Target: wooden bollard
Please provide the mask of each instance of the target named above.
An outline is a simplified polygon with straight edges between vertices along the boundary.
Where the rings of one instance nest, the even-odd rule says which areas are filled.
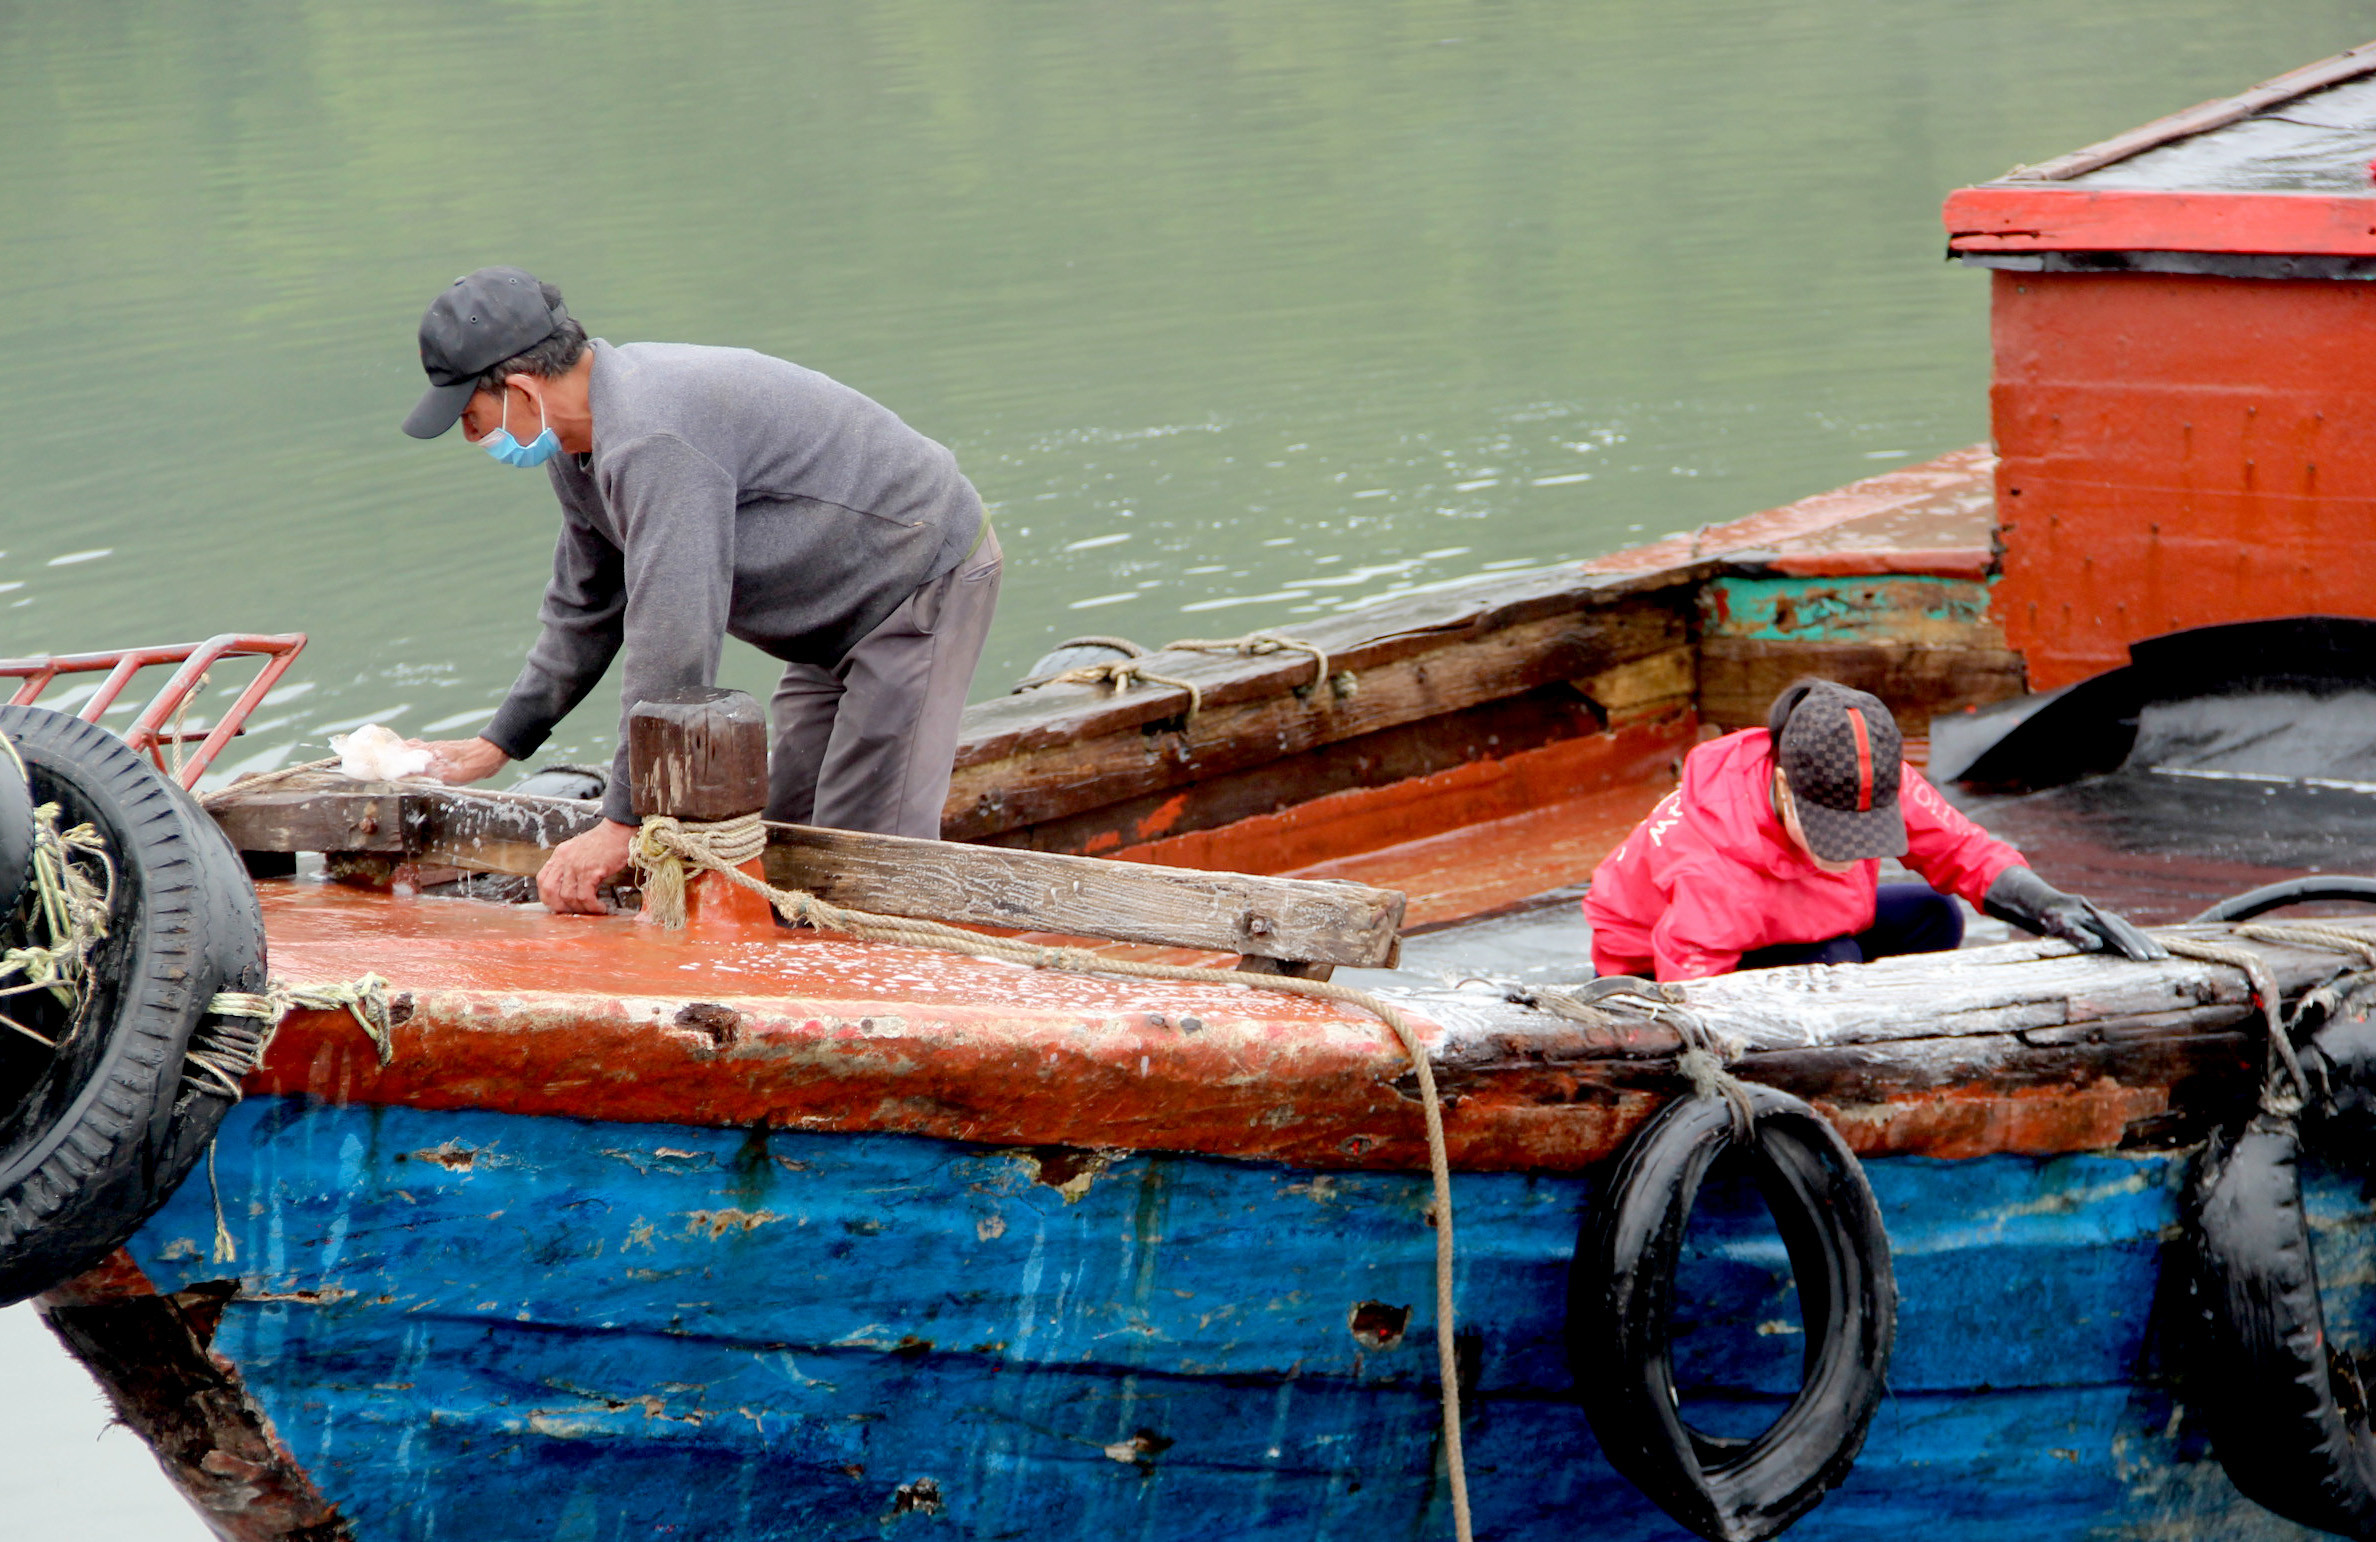
[[[631,797],[638,816],[665,815],[691,822],[714,823],[762,812],[768,795],[766,722],[760,704],[746,692],[699,688],[645,701],[631,709],[628,720]],[[766,899],[714,872],[690,872],[686,898],[687,933],[747,933],[754,927],[772,927],[772,908]],[[756,857],[740,865],[745,873],[764,879],[763,860]]]

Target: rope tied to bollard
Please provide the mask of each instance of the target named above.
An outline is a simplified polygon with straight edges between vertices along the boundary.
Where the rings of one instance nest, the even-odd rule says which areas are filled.
[[[1454,1322],[1454,1238],[1449,1163],[1439,1090],[1417,1031],[1397,1007],[1374,994],[1334,982],[1282,975],[1258,975],[1109,958],[1082,948],[1048,947],[979,933],[943,923],[865,912],[832,904],[807,891],[776,887],[743,871],[741,864],[765,849],[765,829],[759,814],[712,823],[656,815],[644,817],[631,848],[655,922],[676,929],[685,925],[684,895],[690,869],[711,872],[766,899],[789,923],[867,941],[934,950],[1054,971],[1265,990],[1348,1004],[1368,1011],[1385,1023],[1412,1064],[1420,1092],[1433,1195],[1436,1331],[1445,1455],[1457,1542],[1473,1542],[1464,1459]],[[662,910],[661,895],[673,895],[673,910]]]

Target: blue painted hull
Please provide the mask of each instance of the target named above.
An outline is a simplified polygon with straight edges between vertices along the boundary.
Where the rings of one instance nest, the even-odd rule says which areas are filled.
[[[161,1289],[240,1275],[214,1347],[237,1365],[295,1454],[368,1539],[569,1538],[1347,1538],[1449,1536],[1439,1472],[1424,1177],[1310,1172],[1201,1158],[1128,1155],[1084,1176],[1030,1157],[915,1137],[741,1132],[252,1099],[224,1127],[217,1166],[239,1264],[208,1262],[214,1219],[205,1182],[186,1185],[132,1245]],[[1892,1389],[1853,1476],[1793,1533],[1812,1538],[2184,1536],[2303,1536],[2238,1496],[2145,1364],[2183,1160],[2151,1156],[1868,1163],[1892,1235],[1903,1305]],[[1459,1174],[1460,1305],[1478,1370],[1467,1440],[1480,1537],[1668,1538],[1682,1533],[1607,1467],[1573,1405],[1560,1344],[1566,1273],[1586,1180]],[[1780,1248],[1753,1196],[1719,1189],[1705,1202],[1683,1274],[1680,1365],[1704,1426],[1760,1425],[1794,1385],[1801,1339]],[[2366,1201],[2334,1185],[2316,1199],[2339,1339],[2376,1309]],[[1349,1327],[1361,1303],[1411,1311],[1400,1342],[1377,1343],[1378,1309]]]

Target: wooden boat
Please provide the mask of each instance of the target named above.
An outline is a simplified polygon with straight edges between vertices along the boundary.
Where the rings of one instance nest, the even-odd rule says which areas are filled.
[[[210,1183],[185,1184],[111,1263],[50,1293],[43,1309],[220,1534],[238,1537],[842,1537],[1447,1535],[1452,1497],[1437,1403],[1426,1142],[1411,1060],[1365,1011],[1261,987],[1394,963],[1401,936],[1511,912],[1572,887],[1660,795],[1703,733],[1756,723],[1781,684],[1812,671],[1873,690],[1942,743],[2023,714],[1978,710],[2111,669],[2152,634],[2304,613],[2376,614],[2331,514],[2366,510],[2376,469],[2344,433],[2348,350],[2323,377],[2291,354],[2354,315],[2375,198],[2183,191],[2130,220],[2080,179],[2168,145],[2248,132],[2298,97],[2376,82],[2369,51],[1949,200],[1953,249],[1999,273],[1996,453],[1982,447],[1592,563],[1436,589],[1228,646],[1162,650],[972,708],[940,844],[771,829],[764,874],[837,903],[1098,948],[1106,959],[1213,964],[1209,982],[1109,978],[781,929],[720,891],[685,932],[502,903],[590,804],[313,776],[229,791],[214,809],[258,873],[276,978],[390,981],[394,1034],[385,1062],[342,1011],[291,1014],[218,1137]],[[1691,1022],[1481,983],[1397,991],[1447,1098],[1466,1461],[1480,1536],[1668,1536],[1677,1524],[1614,1471],[1578,1406],[1564,1348],[1579,1230],[1629,1140],[1692,1089],[1676,1069],[1693,1033],[1737,1041],[1739,1077],[1805,1098],[1857,1154],[1887,1227],[1898,1303],[1888,1399],[1806,1535],[1855,1537],[2019,1523],[2031,1534],[2291,1535],[2229,1482],[2187,1395],[2171,1249],[2195,1147],[2253,1111],[2272,1007],[2289,1008],[2353,963],[2336,945],[2208,927],[2170,934],[2245,949],[2267,984],[2212,958],[2135,965],[2021,940],[1936,958],[1742,975],[1681,988]],[[1810,1307],[1753,1186],[1718,1176],[1674,1259],[1683,1407],[1700,1428],[1746,1436],[1793,1403]],[[2321,1178],[2310,1203],[2340,1341],[2371,1321],[2364,1200]],[[2105,357],[2138,315],[2154,321],[2152,369]],[[2264,349],[2236,342],[2227,309],[2294,321]],[[2295,200],[2234,240],[2225,198]],[[2212,871],[2244,889],[2285,869],[2241,860]],[[2209,896],[2175,892],[2147,919],[2180,920]],[[2326,837],[2356,856],[2376,820]],[[2108,839],[2099,864],[2158,860]]]

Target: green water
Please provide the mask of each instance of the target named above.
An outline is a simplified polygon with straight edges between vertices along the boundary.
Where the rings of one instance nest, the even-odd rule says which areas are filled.
[[[842,377],[952,446],[995,510],[1010,561],[1005,602],[976,694],[1003,689],[1051,639],[1087,630],[1161,639],[1277,625],[1413,584],[1588,554],[1815,491],[1985,434],[1985,279],[1941,263],[1937,205],[1947,190],[2366,40],[2368,7],[2321,0],[2245,8],[2227,0],[1552,0],[1531,4],[1310,0],[688,3],[0,3],[0,654],[73,649],[249,629],[311,632],[297,682],[232,764],[269,765],[328,729],[374,718],[443,736],[483,722],[530,638],[555,516],[542,477],[498,467],[454,437],[424,446],[395,431],[420,382],[411,337],[421,306],[452,275],[487,261],[522,263],[556,282],[598,335],[753,345]],[[596,754],[615,719],[607,688],[561,730],[557,751]],[[763,685],[765,662],[733,644],[729,680]]]

